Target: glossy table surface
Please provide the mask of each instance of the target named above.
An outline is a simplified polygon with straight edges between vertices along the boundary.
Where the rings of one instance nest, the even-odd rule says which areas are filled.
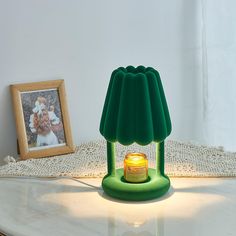
[[[21,236],[59,236],[64,235],[95,236],[99,235],[106,236],[172,236],[176,235],[185,236],[225,236],[236,235],[236,178],[172,178],[171,181],[172,186],[169,192],[162,198],[150,201],[142,202],[128,202],[112,199],[103,194],[101,187],[101,179],[42,179],[14,178],[10,179],[4,178],[0,178],[0,231],[8,235]]]

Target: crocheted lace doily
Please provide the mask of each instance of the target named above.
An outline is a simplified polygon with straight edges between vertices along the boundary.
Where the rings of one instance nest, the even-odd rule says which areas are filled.
[[[76,177],[103,177],[106,173],[106,141],[88,142],[77,147],[75,153],[71,154],[38,159],[31,159],[23,161],[12,162],[0,167],[0,177],[24,176],[43,177],[57,177],[61,176]],[[220,148],[214,148],[169,140],[165,144],[165,171],[167,175],[178,177],[215,177],[226,176],[224,177],[236,176],[236,153],[225,152]],[[155,145],[151,144],[146,146],[140,146],[136,144],[128,146],[123,146],[117,143],[116,148],[117,156],[116,163],[116,167],[122,167],[124,157],[127,152],[144,152],[148,157],[149,163],[149,167],[155,167]]]

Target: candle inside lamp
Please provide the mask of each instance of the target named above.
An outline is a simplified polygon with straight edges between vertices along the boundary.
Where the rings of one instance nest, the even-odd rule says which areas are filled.
[[[146,181],[148,177],[148,161],[146,155],[142,153],[130,153],[126,155],[124,161],[124,177],[127,182],[138,183]]]

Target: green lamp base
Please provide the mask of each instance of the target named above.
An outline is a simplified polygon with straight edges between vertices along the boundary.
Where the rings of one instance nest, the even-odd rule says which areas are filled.
[[[124,172],[123,168],[116,170],[116,175],[114,176],[110,175],[106,175],[103,179],[102,184],[103,189],[106,194],[112,197],[123,200],[134,201],[140,201],[149,200],[160,197],[165,194],[168,190],[170,186],[170,181],[168,177],[156,173],[156,169],[148,168],[148,178],[146,182],[140,183],[128,183],[124,178]]]

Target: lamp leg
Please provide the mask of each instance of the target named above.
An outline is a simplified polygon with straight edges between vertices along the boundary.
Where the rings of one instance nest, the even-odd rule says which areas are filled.
[[[157,142],[156,145],[156,166],[157,174],[161,174],[161,175],[165,176],[164,169],[164,141],[160,141],[162,142]]]
[[[107,141],[107,161],[108,175],[115,176],[115,144],[111,142]]]

